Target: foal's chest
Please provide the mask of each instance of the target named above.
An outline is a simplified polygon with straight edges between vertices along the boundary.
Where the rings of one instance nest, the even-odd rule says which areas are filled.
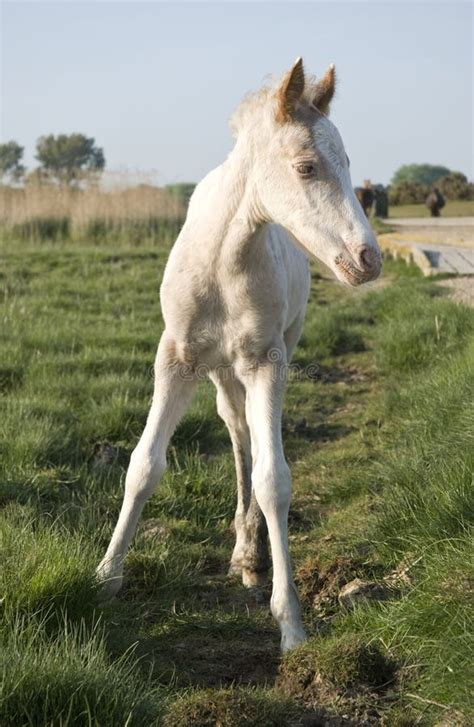
[[[167,330],[178,341],[188,360],[192,358],[196,364],[205,364],[213,368],[222,364],[226,365],[241,357],[260,357],[261,353],[277,333],[281,333],[284,327],[286,302],[275,286],[262,285],[262,281],[253,281],[243,276],[236,276],[232,279],[224,280],[216,276],[208,278],[195,274],[188,277],[187,286],[174,283],[175,294],[171,295],[171,285],[162,287],[162,308]]]

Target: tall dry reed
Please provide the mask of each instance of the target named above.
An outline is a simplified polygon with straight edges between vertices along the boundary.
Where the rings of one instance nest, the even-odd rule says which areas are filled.
[[[43,239],[63,237],[80,238],[91,237],[95,239],[112,234],[128,233],[133,229],[137,234],[156,233],[159,228],[173,229],[182,222],[185,215],[185,206],[181,199],[164,189],[145,183],[128,186],[125,176],[119,184],[107,189],[96,185],[90,185],[82,189],[77,189],[47,184],[30,184],[22,188],[0,187],[0,226],[4,234],[21,238],[36,238]]]

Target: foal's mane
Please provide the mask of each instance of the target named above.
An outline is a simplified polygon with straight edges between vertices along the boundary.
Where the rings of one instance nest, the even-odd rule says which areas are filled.
[[[261,123],[263,113],[275,115],[277,104],[276,93],[283,81],[284,75],[279,77],[272,76],[268,77],[268,81],[258,90],[246,94],[236,108],[230,118],[229,123],[233,136],[236,137],[242,129],[256,119]],[[301,100],[311,106],[314,97],[318,80],[315,76],[305,76],[305,85],[303,94]]]

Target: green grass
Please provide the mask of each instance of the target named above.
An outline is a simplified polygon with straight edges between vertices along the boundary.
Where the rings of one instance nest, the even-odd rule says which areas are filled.
[[[70,620],[79,619],[91,614],[95,599],[95,586],[91,571],[95,554],[89,542],[81,538],[79,533],[74,539],[66,529],[44,521],[36,521],[34,510],[28,508],[26,512],[12,504],[3,509],[2,534],[2,552],[3,566],[0,576],[0,589],[3,599],[4,617],[21,613],[45,617],[57,615],[64,608]]]
[[[395,231],[395,228],[386,223],[386,221],[381,219],[377,217],[372,216],[369,220],[372,227],[374,231],[377,235],[382,234],[390,233]]]
[[[44,622],[17,617],[8,631],[3,629],[0,640],[2,651],[0,659],[2,675],[2,695],[0,701],[0,721],[2,725],[93,725],[97,727],[113,727],[126,724],[139,726],[158,724],[160,704],[157,690],[150,687],[150,680],[138,672],[136,660],[131,652],[111,661],[105,639],[100,626],[87,628],[83,625],[72,627],[65,621],[63,627],[53,636],[49,636]]]
[[[474,216],[474,201],[464,200],[448,200],[441,212],[441,217],[457,217]],[[430,210],[423,204],[410,204],[408,205],[391,205],[389,209],[389,217],[393,218],[418,217],[430,217]]]
[[[386,725],[470,724],[474,718],[468,690],[472,650],[472,430],[473,312],[446,299],[441,288],[402,263],[386,263],[386,286],[350,290],[315,269],[307,321],[286,397],[284,439],[295,486],[290,518],[291,546],[310,641],[280,662],[277,628],[259,598],[225,575],[233,544],[231,524],[235,502],[233,459],[226,431],[215,412],[213,389],[204,383],[172,442],[167,474],[146,508],[126,564],[126,580],[120,597],[105,607],[98,605],[93,570],[103,553],[119,511],[127,460],[144,424],[152,391],[152,362],[162,326],[157,290],[168,250],[159,246],[2,243],[3,304],[0,355],[1,424],[0,451],[0,559],[2,674],[0,725],[281,725],[344,714]],[[338,589],[355,576],[385,585],[388,599],[346,612],[337,604]]]

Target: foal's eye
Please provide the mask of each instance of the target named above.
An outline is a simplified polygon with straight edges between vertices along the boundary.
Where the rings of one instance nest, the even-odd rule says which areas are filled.
[[[312,176],[315,172],[315,164],[311,162],[298,163],[300,164],[295,165],[297,172],[303,177],[308,177]]]

